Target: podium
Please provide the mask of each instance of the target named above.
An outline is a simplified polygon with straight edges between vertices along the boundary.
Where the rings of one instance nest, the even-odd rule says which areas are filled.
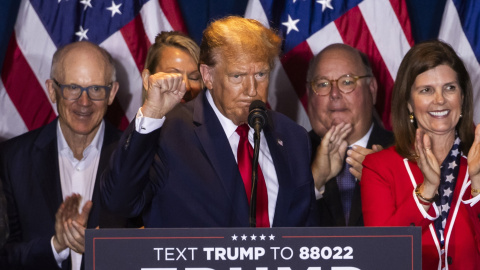
[[[92,229],[86,230],[85,266],[87,270],[125,269],[152,270],[242,270],[246,269],[265,270],[347,270],[385,269],[394,270],[421,270],[421,227],[344,227],[340,228],[308,227],[306,228],[225,228],[173,229]]]

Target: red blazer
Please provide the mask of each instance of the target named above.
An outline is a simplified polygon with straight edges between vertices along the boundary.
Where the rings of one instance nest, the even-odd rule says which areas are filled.
[[[362,207],[364,218],[365,226],[422,226],[422,269],[441,269],[441,257],[446,261],[446,269],[456,269],[467,270],[480,268],[480,204],[478,198],[472,199],[470,192],[470,181],[467,171],[467,161],[465,157],[461,157],[461,162],[448,219],[446,224],[445,249],[445,254],[441,256],[440,251],[439,240],[436,235],[433,221],[440,216],[435,203],[426,213],[414,193],[415,186],[423,182],[423,176],[417,164],[406,160],[396,152],[394,146],[383,151],[369,155],[364,159],[361,186]]]

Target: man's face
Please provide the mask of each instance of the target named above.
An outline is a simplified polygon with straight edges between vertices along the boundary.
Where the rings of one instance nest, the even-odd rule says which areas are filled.
[[[64,57],[63,64],[59,63],[60,67],[63,71],[63,75],[55,75],[59,77],[55,79],[61,84],[75,84],[84,87],[95,85],[112,85],[111,91],[107,99],[99,101],[93,101],[89,99],[86,92],[83,92],[80,98],[76,100],[67,100],[62,97],[60,87],[54,84],[51,79],[46,82],[52,102],[57,104],[60,124],[65,137],[80,135],[89,135],[94,136],[106,112],[107,108],[113,101],[118,89],[118,83],[110,81],[111,75],[106,73],[107,67],[99,53],[94,51],[88,51],[81,49],[73,49]]]
[[[362,138],[371,126],[372,112],[375,101],[377,85],[374,78],[363,78],[357,80],[355,89],[351,92],[345,94],[339,90],[336,82],[333,82],[331,92],[327,95],[323,96],[317,95],[310,89],[308,93],[309,97],[308,106],[310,122],[315,133],[322,137],[332,126],[343,122],[352,124],[353,130],[347,139],[349,144],[353,143]],[[314,71],[313,79],[324,78],[331,80],[335,80],[344,75],[349,74],[353,76],[360,76],[367,75],[359,55],[350,51],[339,49],[332,49],[323,53]]]
[[[267,61],[259,61],[252,56],[244,56],[240,59],[227,59],[221,53],[217,53],[217,64],[212,67],[202,64],[200,68],[206,87],[210,90],[215,104],[221,113],[232,121],[236,126],[247,122],[250,103],[254,100],[258,100],[267,101],[270,68]]]

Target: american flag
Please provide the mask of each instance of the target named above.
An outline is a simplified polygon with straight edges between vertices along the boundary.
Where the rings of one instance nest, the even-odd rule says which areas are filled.
[[[110,52],[116,61],[117,79],[121,85],[116,100],[109,110],[107,117],[121,128],[125,128],[141,105],[141,79],[140,74],[143,68],[147,51],[157,34],[162,31],[178,30],[187,32],[176,0],[58,0],[53,1],[37,0],[22,0],[13,34],[9,42],[1,74],[0,89],[0,141],[42,126],[54,119],[57,115],[56,106],[50,102],[45,84],[46,79],[50,78],[50,68],[52,56],[58,47],[75,41],[86,40],[96,43]]]
[[[328,45],[334,43],[344,43],[359,49],[368,55],[371,61],[374,74],[378,81],[379,88],[377,96],[377,110],[386,127],[390,129],[390,101],[393,84],[398,68],[403,57],[413,44],[410,22],[405,2],[401,0],[382,1],[374,0],[360,1],[356,0],[340,1],[325,0],[311,1],[294,0],[281,3],[271,0],[250,0],[246,16],[254,18],[279,30],[284,39],[283,54],[276,69],[277,75],[275,81],[271,83],[271,91],[290,92],[289,96],[283,94],[268,101],[274,107],[290,106],[293,100],[298,100],[295,111],[289,111],[290,115],[309,129],[308,120],[305,109],[307,105],[306,86],[306,74],[309,62],[312,57]]]
[[[10,40],[2,69],[0,85],[0,141],[44,125],[56,117],[56,106],[49,101],[44,83],[49,76],[52,55],[58,47],[73,41],[86,39],[99,44],[110,52],[116,61],[118,79],[121,86],[116,101],[110,109],[108,117],[122,129],[132,119],[141,103],[141,84],[140,75],[148,48],[158,33],[163,30],[179,30],[187,32],[176,0],[22,0],[13,36]],[[245,16],[259,20],[266,25],[277,29],[284,40],[283,51],[272,74],[269,99],[269,106],[287,115],[309,130],[310,126],[306,112],[306,72],[309,60],[322,49],[332,43],[342,42],[362,50],[370,57],[379,85],[377,100],[377,110],[386,127],[390,127],[390,102],[392,87],[400,62],[413,43],[410,21],[405,0],[249,0]],[[474,83],[475,122],[480,123],[480,64],[480,45],[479,30],[480,2],[473,0],[447,0],[439,38],[449,42],[464,60]]]
[[[439,38],[449,43],[462,59],[469,73],[473,86],[474,98],[473,102],[475,110],[474,113],[474,120],[475,124],[480,124],[480,36],[480,1],[474,0],[447,0],[442,20],[442,24],[440,29]]]
[[[390,108],[393,85],[401,60],[414,43],[411,30],[411,25],[405,0],[302,0],[277,1],[273,0],[249,0],[245,16],[259,20],[265,25],[278,29],[284,40],[283,49],[284,54],[277,63],[270,87],[269,103],[274,109],[283,112],[308,129],[311,129],[306,112],[307,101],[306,90],[306,74],[310,59],[328,45],[334,43],[345,43],[362,51],[368,55],[372,65],[373,72],[378,81],[378,88],[376,109],[386,128],[391,129]],[[470,0],[447,0],[439,37],[451,44],[464,61],[471,76],[474,87],[475,123],[480,123],[480,68],[479,64],[480,50],[480,1]]]

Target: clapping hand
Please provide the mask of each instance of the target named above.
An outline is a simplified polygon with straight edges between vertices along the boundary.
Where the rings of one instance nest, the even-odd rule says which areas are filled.
[[[352,125],[350,124],[341,123],[330,128],[322,139],[321,144],[318,146],[315,157],[311,167],[313,176],[315,181],[315,185],[318,191],[330,179],[337,175],[341,170],[345,156],[346,149],[348,145],[346,139],[348,135],[352,130]]]
[[[78,212],[79,206],[81,202],[81,196],[78,194],[72,194],[71,196],[67,196],[57,212],[55,227],[56,233],[54,237],[54,246],[58,253],[68,247],[72,250],[78,253],[83,253],[85,249],[85,230],[92,205],[92,201],[87,201],[83,207],[81,213]]]
[[[476,190],[480,190],[480,124],[476,126],[475,133],[475,138],[473,143],[469,151],[467,159],[468,163],[468,171],[471,181],[471,188]],[[475,196],[479,194],[478,192],[473,192],[473,189],[471,194]]]
[[[423,130],[417,129],[416,133],[415,142],[415,151],[417,158],[417,164],[421,171],[424,177],[423,185],[419,191],[420,191],[423,197],[428,198],[433,198],[437,192],[438,188],[440,184],[440,166],[432,150],[432,146],[431,139]]]
[[[365,148],[357,145],[354,145],[351,150],[347,150],[347,156],[346,162],[351,166],[350,170],[349,170],[352,175],[360,181],[361,179],[363,166],[362,164],[366,156],[366,155],[377,152],[378,152],[384,149],[381,145],[374,145],[373,144],[372,149]]]

